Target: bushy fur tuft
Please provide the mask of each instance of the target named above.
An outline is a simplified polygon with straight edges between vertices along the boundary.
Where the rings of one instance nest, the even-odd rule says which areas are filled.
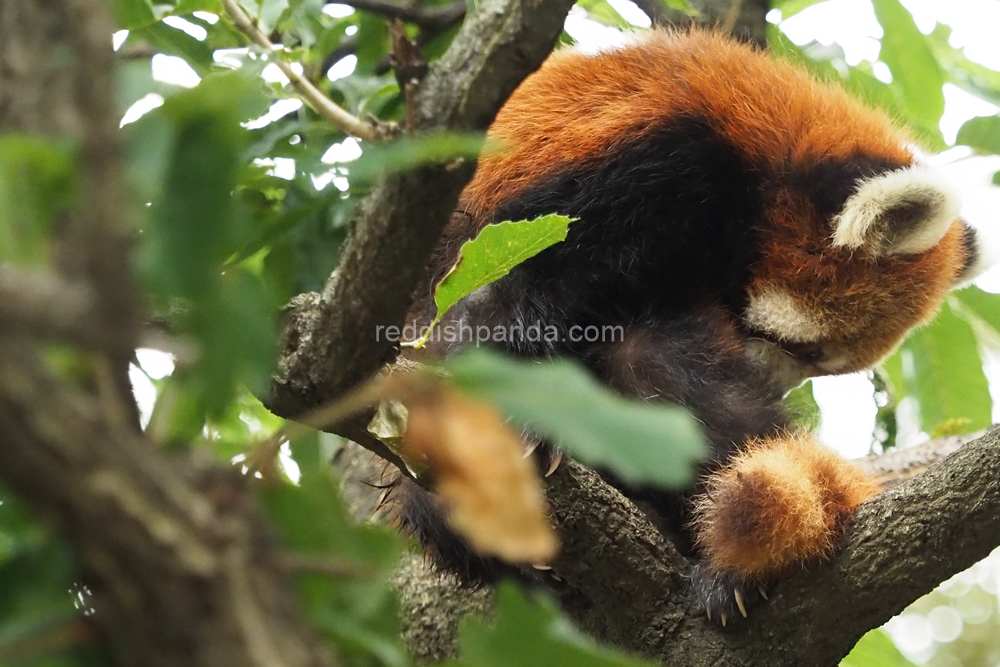
[[[745,577],[768,579],[793,565],[829,555],[847,520],[858,505],[878,492],[877,486],[852,465],[816,443],[808,433],[798,432],[752,442],[726,465],[707,479],[705,492],[696,503],[693,522],[696,543],[714,569],[734,571]]]

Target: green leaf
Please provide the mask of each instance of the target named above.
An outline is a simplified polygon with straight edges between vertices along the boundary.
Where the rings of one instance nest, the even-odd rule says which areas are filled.
[[[458,263],[436,287],[434,299],[437,311],[434,319],[423,336],[413,345],[420,348],[431,335],[431,331],[449,309],[470,293],[508,274],[511,269],[542,251],[566,238],[569,224],[576,219],[551,213],[533,220],[509,221],[488,225],[473,239],[465,242],[460,251]]]
[[[398,612],[394,595],[388,581],[390,573],[398,564],[402,546],[398,536],[387,528],[358,524],[348,517],[336,480],[330,474],[331,466],[318,466],[320,444],[315,436],[291,444],[296,460],[302,461],[300,485],[282,484],[261,489],[262,500],[280,534],[283,545],[288,552],[323,562],[345,573],[341,576],[302,574],[297,578],[300,595],[313,622],[336,641],[339,652],[367,658],[360,662],[349,660],[344,664],[377,664],[392,667],[407,667],[410,663],[399,641]]]
[[[994,116],[972,118],[964,123],[959,130],[956,140],[956,144],[970,146],[979,153],[994,154],[1000,154],[1000,115]]]
[[[627,21],[605,0],[580,0],[576,5],[587,11],[587,18],[597,23],[615,28],[621,30],[627,30],[634,27]]]
[[[898,377],[902,373],[898,355],[895,355],[874,370],[870,376],[874,387],[873,398],[877,409],[873,434],[873,442],[872,453],[884,453],[896,447],[898,435],[898,414],[897,386],[893,381],[893,376]]]
[[[5,492],[0,492],[0,664],[11,667],[80,664],[73,661],[71,649],[85,639],[72,630],[74,623],[83,616],[73,602],[87,602],[83,599],[74,600],[74,593],[85,594],[74,581],[80,574],[70,546],[58,540],[14,499]]]
[[[943,150],[946,146],[937,123],[927,125],[923,119],[911,115],[896,84],[887,84],[879,80],[873,75],[870,62],[864,61],[853,67],[847,65],[843,49],[838,45],[825,45],[814,41],[802,47],[792,43],[777,26],[769,25],[767,29],[769,46],[772,52],[780,57],[788,59],[821,79],[843,87],[869,105],[883,109],[893,117],[906,124],[920,142],[929,150]]]
[[[426,164],[442,163],[457,159],[477,157],[484,146],[485,136],[478,133],[435,133],[413,137],[406,137],[387,143],[370,146],[366,146],[362,156],[348,165],[349,177],[352,185],[372,183],[379,175],[410,170]]]
[[[181,30],[172,27],[162,22],[155,23],[133,30],[129,36],[129,41],[136,39],[144,39],[149,41],[158,52],[183,58],[199,76],[203,77],[215,69],[215,65],[212,48],[204,42],[198,40]]]
[[[978,348],[977,340],[970,322],[960,314],[961,305],[949,299],[933,321],[910,336],[900,350],[903,380],[908,391],[918,402],[922,430],[932,434],[951,434],[957,431],[966,432],[987,427],[991,424],[992,403]]]
[[[1000,105],[1000,72],[973,61],[966,57],[963,49],[957,49],[948,42],[952,32],[951,27],[939,23],[927,38],[939,63],[945,71],[950,82],[970,93],[995,105]]]
[[[114,0],[113,7],[119,28],[132,30],[138,28],[149,25],[157,21],[149,0]]]
[[[952,298],[957,300],[961,305],[963,312],[970,313],[977,319],[982,326],[988,327],[992,336],[992,340],[982,342],[986,344],[996,345],[1000,340],[1000,294],[991,293],[974,286],[970,286],[953,293]]]
[[[839,667],[913,667],[913,663],[907,660],[894,645],[885,631],[880,628],[871,631],[862,638],[848,656],[842,660]]]
[[[391,47],[386,22],[381,16],[367,12],[360,12],[358,17],[357,48],[355,52],[357,58],[356,73],[361,74],[373,74],[379,64],[388,52]]]
[[[807,8],[824,0],[784,0],[773,4],[773,8],[780,10],[781,14],[782,20],[789,18]]]
[[[944,110],[944,98],[943,93],[944,75],[926,38],[917,27],[912,16],[898,0],[873,0],[874,11],[885,33],[881,41],[880,60],[887,64],[893,76],[892,86],[899,92],[909,118],[918,125],[927,128],[936,128]]]
[[[794,418],[798,425],[809,430],[813,430],[819,427],[821,419],[821,412],[813,394],[812,379],[804,383],[787,394],[784,400],[785,407]]]
[[[265,34],[270,34],[277,25],[282,15],[289,7],[289,0],[257,0],[258,8],[256,19],[261,31]]]
[[[473,617],[463,621],[460,632],[460,660],[445,663],[445,667],[505,667],[528,665],[537,667],[653,667],[650,663],[599,647],[578,631],[561,616],[553,604],[541,596],[526,597],[514,584],[505,583],[497,588],[496,610],[491,625]]]
[[[76,154],[71,146],[35,136],[9,134],[0,137],[0,265],[5,261],[16,261],[27,264],[41,264],[48,256],[50,231],[57,216],[68,212],[76,200]]]
[[[697,16],[701,13],[687,0],[661,0],[668,8],[680,11],[690,16]]]
[[[553,441],[588,465],[607,468],[626,482],[655,484],[675,489],[691,480],[695,463],[706,454],[701,428],[688,412],[674,405],[626,399],[601,385],[579,365],[568,360],[540,362],[515,360],[485,349],[470,349],[444,362],[443,367],[457,387],[474,397],[492,404],[510,419]]]
[[[253,389],[263,388],[272,361],[275,330],[273,319],[276,303],[261,283],[236,266],[223,271],[224,262],[248,239],[247,219],[232,197],[249,137],[238,123],[261,114],[267,103],[260,81],[238,71],[206,77],[198,87],[175,94],[159,109],[151,113],[148,125],[158,122],[169,127],[159,136],[164,161],[162,196],[154,200],[140,250],[140,266],[146,280],[160,298],[181,299],[187,305],[172,317],[179,331],[195,337],[200,349],[199,365],[179,371],[177,379],[191,384],[179,393],[184,414],[192,415],[196,407],[215,415],[224,408],[241,382]],[[189,418],[176,421],[192,426],[197,423]]]
[[[171,13],[177,15],[190,14],[197,11],[205,11],[221,15],[222,13],[222,8],[219,0],[179,0]]]

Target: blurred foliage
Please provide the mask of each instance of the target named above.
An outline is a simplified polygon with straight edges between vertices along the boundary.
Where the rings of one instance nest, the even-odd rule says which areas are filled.
[[[466,619],[462,626],[460,636],[461,659],[445,662],[443,667],[502,667],[528,665],[536,667],[645,667],[651,663],[596,647],[593,642],[573,628],[560,614],[552,603],[540,595],[529,597],[512,584],[504,584],[498,587],[494,617],[489,625],[478,619]]]
[[[707,454],[700,425],[687,411],[675,406],[624,399],[602,385],[578,364],[562,360],[550,362],[516,361],[485,349],[471,349],[448,359],[443,365],[455,385],[469,395],[491,403],[512,420],[553,441],[586,464],[610,469],[621,479],[638,484],[679,487],[690,481],[695,463]]]
[[[239,0],[264,32],[286,48],[278,54],[251,47],[224,16],[218,0],[111,0],[122,35],[117,104],[122,114],[140,100],[161,105],[123,128],[137,234],[137,262],[152,320],[180,342],[175,373],[153,382],[157,396],[147,433],[156,443],[202,448],[253,476],[286,550],[304,565],[295,580],[310,619],[335,645],[344,665],[403,667],[412,663],[399,642],[395,596],[386,581],[404,546],[393,533],[349,521],[329,464],[330,452],[316,435],[292,430],[256,400],[272,367],[278,309],[295,293],[320,290],[336,264],[354,209],[379,174],[470,157],[481,149],[482,136],[436,136],[373,146],[351,140],[300,103],[273,65],[275,57],[290,60],[332,99],[359,116],[399,122],[405,113],[398,85],[386,65],[389,38],[383,17],[316,0]],[[671,473],[653,481],[674,484],[700,450],[689,417],[678,411],[649,412],[607,397],[572,365],[522,365],[481,356],[455,359],[448,367],[459,386],[498,405],[507,416],[556,436],[575,455],[637,479],[658,470]],[[876,451],[892,447],[903,429],[934,435],[978,429],[990,424],[993,407],[983,366],[988,354],[1000,346],[1000,296],[971,287],[951,295],[940,317],[913,335],[876,371]],[[880,80],[871,61],[851,66],[838,46],[796,45],[771,26],[772,50],[890,113],[930,151],[948,147],[938,127],[944,106],[943,85],[949,82],[988,102],[1000,103],[1000,73],[972,60],[949,42],[950,28],[941,24],[925,35],[899,0],[872,0],[884,32],[879,59],[891,72],[891,82]],[[103,665],[87,623],[91,599],[68,548],[0,491],[0,665]],[[0,136],[0,264],[40,265],[50,258],[52,230],[76,202],[76,147],[22,136]],[[462,655],[452,665],[641,665],[639,661],[596,647],[574,630],[548,600],[504,586],[492,626],[471,620],[462,628]],[[910,626],[926,628],[932,665],[990,665],[1000,662],[996,556],[914,605],[888,632],[894,639]],[[880,630],[869,634],[843,663],[852,667],[908,664]],[[966,122],[956,140],[982,155],[1000,154],[1000,116]],[[182,59],[201,80],[190,90],[152,77],[150,53]],[[445,51],[458,24],[432,31],[408,25],[430,61]],[[586,0],[577,7],[597,23],[628,30],[627,20],[606,0]],[[809,383],[788,395],[788,404],[804,424],[815,426],[819,413]],[[662,448],[663,460],[646,459],[656,450],[625,446],[660,439],[666,432],[689,446]],[[784,0],[774,4],[787,19],[818,0]],[[413,7],[448,6],[454,0],[428,0]],[[669,8],[690,9],[684,0],[663,0]]]
[[[876,629],[861,639],[849,655],[841,662],[840,667],[911,667],[913,663],[906,659],[895,646],[884,630]]]

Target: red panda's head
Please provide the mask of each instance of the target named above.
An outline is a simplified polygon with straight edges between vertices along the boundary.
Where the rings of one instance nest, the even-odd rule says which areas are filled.
[[[958,217],[958,197],[949,183],[929,167],[915,163],[854,180],[850,193],[836,211],[823,211],[806,193],[793,187],[780,189],[771,203],[760,262],[755,265],[748,289],[748,305],[742,317],[744,327],[756,339],[749,352],[790,385],[809,376],[847,373],[870,367],[893,350],[911,329],[925,322],[937,311],[949,289],[969,277],[976,259],[975,232]]]

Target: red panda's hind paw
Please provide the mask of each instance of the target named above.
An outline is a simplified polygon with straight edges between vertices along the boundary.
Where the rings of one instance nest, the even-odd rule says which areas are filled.
[[[749,610],[767,598],[766,589],[763,583],[751,577],[746,577],[736,572],[715,570],[705,561],[695,564],[690,575],[697,600],[710,621],[718,623],[725,627],[734,620],[746,617]]]
[[[761,596],[756,584],[772,582],[793,567],[830,556],[856,506],[877,492],[877,487],[854,467],[816,444],[806,434],[791,434],[784,437],[753,443],[705,482],[705,493],[696,501],[693,524],[696,542],[703,560],[693,571],[694,584],[700,600],[705,603],[709,615],[726,614],[726,621],[734,617],[734,611],[742,614]]]

